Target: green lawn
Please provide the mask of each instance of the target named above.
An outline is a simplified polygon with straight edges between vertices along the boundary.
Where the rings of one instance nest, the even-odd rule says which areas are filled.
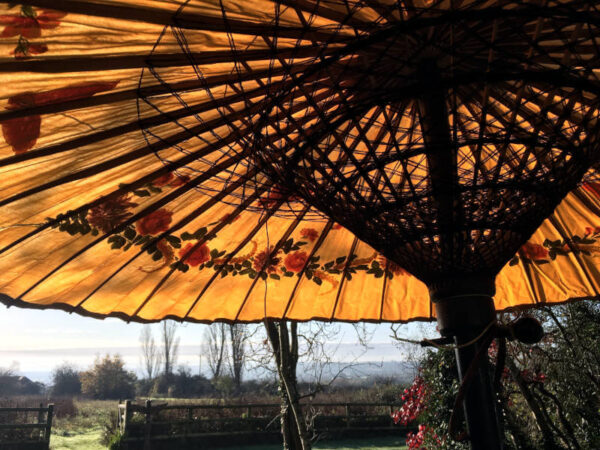
[[[333,442],[329,441],[317,443],[314,448],[320,450],[406,450],[405,439],[397,437],[380,437],[382,438],[361,439],[338,441]],[[99,443],[101,434],[101,428],[97,427],[92,429],[76,431],[66,436],[52,435],[50,448],[53,450],[101,450],[107,448]],[[264,445],[262,446],[228,447],[222,450],[281,450],[281,445]]]
[[[117,402],[113,401],[76,400],[77,414],[72,417],[56,418],[53,423],[50,444],[51,450],[97,450],[106,449],[106,446],[100,445],[104,425],[110,421],[111,411],[115,414]]]
[[[107,447],[100,444],[102,428],[98,426],[93,428],[82,430],[77,430],[70,432],[62,431],[61,435],[52,433],[51,437],[50,448],[52,450],[103,450]]]
[[[116,414],[116,401],[102,401],[84,400],[75,402],[77,409],[77,414],[72,417],[56,418],[53,424],[50,445],[51,450],[99,450],[107,448],[100,443],[106,425],[116,418],[110,416]],[[394,436],[379,437],[336,441],[321,441],[314,446],[314,450],[405,450],[405,438]],[[227,450],[280,450],[282,445],[255,445],[257,446],[234,447],[227,447]]]
[[[313,448],[321,450],[348,450],[352,449],[369,450],[385,450],[383,449],[392,450],[397,450],[408,449],[405,445],[406,438],[392,437],[364,439],[357,439],[350,441],[324,442],[317,445]]]
[[[401,437],[382,437],[378,438],[371,438],[336,441],[323,441],[316,444],[313,448],[320,450],[404,450],[408,448],[405,445],[405,438]],[[281,450],[281,445],[261,445],[256,446],[234,447],[228,447],[227,450]]]

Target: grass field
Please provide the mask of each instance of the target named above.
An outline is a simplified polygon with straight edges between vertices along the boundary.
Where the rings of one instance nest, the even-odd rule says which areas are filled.
[[[50,446],[51,450],[99,450],[107,448],[101,443],[105,427],[115,418],[117,402],[113,401],[74,400],[77,411],[76,416],[70,417],[55,418],[53,425]],[[314,446],[315,450],[396,450],[405,449],[405,439],[401,437],[381,437],[377,438],[358,439],[339,441],[327,441],[319,442]],[[229,447],[228,450],[279,450],[282,446],[274,445]]]
[[[77,450],[81,449],[90,450],[102,450],[107,448],[100,443],[102,434],[102,427],[96,427],[88,429],[82,429],[71,432],[68,432],[62,435],[52,434],[51,439],[50,448],[53,450]]]
[[[388,438],[362,439],[357,439],[350,441],[326,442],[322,442],[315,445],[313,449],[324,450],[402,450],[407,448],[404,444],[404,438],[386,437]],[[102,429],[99,427],[82,431],[69,436],[60,436],[52,435],[51,450],[99,450],[107,448],[99,443]],[[280,450],[282,446],[276,445],[269,446],[256,446],[234,447],[228,447],[223,450]]]
[[[332,441],[325,441],[317,443],[313,448],[317,450],[404,450],[408,448],[405,445],[405,438],[397,437],[382,437],[376,438],[357,439],[331,442]],[[234,447],[228,447],[227,450],[280,450],[282,446],[274,445],[268,446],[256,446]]]
[[[105,424],[109,423],[111,419],[111,414],[116,414],[116,401],[109,401],[87,400],[82,401],[76,400],[77,414],[71,417],[56,418],[53,423],[50,447],[53,450],[76,450],[80,449],[91,450],[98,450],[107,448],[100,443]]]

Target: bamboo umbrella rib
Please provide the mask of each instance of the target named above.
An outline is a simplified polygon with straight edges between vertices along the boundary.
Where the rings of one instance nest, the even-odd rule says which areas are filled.
[[[232,95],[215,100],[208,100],[198,103],[191,107],[187,106],[179,109],[161,113],[110,129],[90,134],[85,136],[93,136],[91,143],[135,131],[141,127],[148,128],[168,123],[175,120],[210,111],[215,107],[221,107],[237,103],[244,97],[260,97],[264,95],[263,89],[260,88]],[[83,146],[79,138],[75,138],[70,146],[69,142],[53,146],[37,149],[24,153],[13,155],[0,161],[0,167],[11,164],[18,163],[41,156],[46,156]],[[72,109],[76,107],[86,107],[94,105],[83,105],[79,103],[74,106],[69,107],[69,101],[61,104],[55,104],[22,110],[2,112],[0,114],[0,120],[9,120],[18,117],[24,117],[41,114],[50,114]],[[226,119],[222,118],[222,122],[236,120],[254,111],[237,111]],[[217,118],[211,122],[211,127],[217,128],[221,124]],[[195,133],[202,133],[201,124]],[[99,103],[103,103],[103,99],[99,97]],[[120,97],[117,101],[121,101]]]
[[[272,208],[268,208],[259,218],[257,224],[253,227],[236,247],[228,254],[223,266],[224,267],[241,251],[264,226],[267,222],[286,201],[286,197],[283,197],[278,200]],[[181,319],[182,321],[187,319],[204,294],[221,273],[222,269],[214,272],[213,274],[196,297],[192,304]]]
[[[195,65],[208,65],[231,62],[231,50],[222,51],[209,51],[185,54],[176,53],[147,55],[87,56],[49,57],[39,59],[23,60],[0,62],[0,73],[5,72],[71,73],[75,72],[106,71],[152,67],[162,68],[181,67],[186,67],[190,65],[190,58],[193,58]],[[276,53],[281,53],[283,57],[293,55],[299,58],[310,58],[322,53],[333,53],[335,48],[324,49],[312,45],[305,48],[275,49]],[[249,50],[238,56],[241,61],[263,61],[272,55],[273,50]]]
[[[325,240],[328,236],[334,224],[333,220],[328,220],[324,228],[319,237],[315,243],[310,253],[307,258],[307,264],[304,265],[298,275],[298,279],[295,283],[286,303],[282,316],[283,319],[287,319],[289,310],[297,292],[299,286],[303,278],[307,268],[308,264],[311,260],[316,254],[321,247]]]
[[[527,162],[527,154],[539,145],[537,134],[532,132],[524,131],[519,131],[513,130],[512,134],[516,137],[512,139],[500,136],[497,140],[484,139],[481,145],[486,144],[496,144],[496,147],[505,147],[508,149],[510,144],[527,144],[526,154],[522,157],[521,162]],[[487,113],[496,120],[507,125],[504,121],[504,117],[503,113],[493,106],[493,104],[487,104]],[[471,104],[465,101],[464,105],[474,118],[478,113],[473,109],[475,107]],[[518,177],[525,172],[519,172],[516,166],[508,159],[507,163],[511,168],[512,172],[516,173]],[[562,148],[566,151],[572,150],[570,143],[565,143],[563,147],[556,146],[556,148]],[[489,172],[485,175],[487,179],[486,183],[477,182],[478,185],[483,186],[487,183],[494,183],[488,176]],[[483,171],[485,169],[479,166],[479,171]],[[541,152],[537,151],[537,155],[539,156]]]
[[[508,125],[506,128],[506,136],[510,135],[513,131],[515,127],[515,121],[521,106],[526,85],[524,80],[518,83],[519,87],[515,94],[516,98],[514,103],[515,109],[511,110],[510,118],[508,121]],[[504,162],[508,146],[507,143],[501,147],[496,169],[494,170],[493,182],[497,182],[500,176],[500,172]],[[536,22],[536,26],[534,34],[537,38],[543,29],[542,25],[543,19],[539,17]],[[528,70],[531,65],[529,61],[526,61],[523,68]],[[533,50],[529,49],[527,56],[530,59],[533,55]]]
[[[357,165],[360,171],[360,167],[355,159],[352,152],[348,150],[344,139],[340,137],[336,131],[335,126],[329,126],[327,128],[330,135],[333,136],[336,141],[346,153],[348,158],[350,158]],[[321,109],[317,104],[312,101],[312,97],[305,91],[302,83],[292,74],[291,76],[300,90],[311,103],[311,106],[318,112],[319,116],[323,121],[324,118]],[[313,149],[318,153],[320,153],[324,161],[328,164],[328,160],[318,146],[314,146]],[[271,48],[275,48],[273,44],[268,38],[263,38]],[[343,101],[345,106],[348,107],[348,104],[344,102],[344,94],[337,96]],[[282,66],[287,67],[286,62],[278,58],[282,65]],[[362,177],[370,184],[369,177]],[[352,189],[356,194],[357,192],[352,186]],[[326,59],[321,61],[326,63]],[[296,153],[301,154],[301,151]],[[286,114],[289,118],[289,114]]]
[[[45,183],[0,201],[0,207],[59,185],[94,175],[167,148],[189,139],[197,137],[199,133],[205,132],[223,124],[225,117],[222,117],[205,122],[192,128],[168,137],[158,144],[148,144],[124,155],[105,161],[90,168],[75,172],[53,181]],[[174,162],[168,164],[169,170],[161,169],[154,174],[154,178],[163,174],[181,167],[225,146],[234,142],[250,130],[249,126],[246,130],[240,130],[236,127],[232,127],[233,132],[224,138],[219,138],[219,142],[211,143],[199,150],[191,153]],[[237,113],[238,117],[242,117],[252,111],[242,111]],[[294,126],[298,129],[302,129],[301,123],[294,121]],[[254,108],[255,112],[259,110],[261,106],[257,104]],[[144,182],[151,181],[148,177],[143,178]],[[135,185],[140,185],[142,178]]]
[[[210,198],[205,202],[185,217],[180,220],[168,229],[157,236],[152,238],[149,242],[143,245],[139,251],[102,281],[98,286],[76,305],[73,309],[79,308],[96,293],[100,290],[117,275],[139,257],[145,253],[147,249],[155,245],[166,236],[171,234],[187,225],[199,217],[205,212],[217,204],[227,196],[239,188],[245,182],[245,178],[250,178],[254,176],[254,172],[249,172],[246,177],[238,179],[216,195]],[[266,184],[257,188],[249,197],[230,214],[230,218],[235,218],[244,208],[257,199],[269,188],[270,184]],[[211,230],[211,233],[216,233],[218,230]],[[225,224],[229,221],[224,221]]]
[[[159,144],[152,144],[138,148],[138,149],[123,155],[104,161],[89,168],[78,171],[49,182],[44,183],[19,193],[0,201],[0,206],[3,206],[55,187],[107,171],[144,157],[151,154],[197,136],[191,131],[187,130],[170,137]],[[209,154],[227,144],[234,142],[237,133],[232,133],[226,138],[217,143],[210,144],[198,151],[191,153],[171,164],[172,169],[178,168],[201,157]],[[210,130],[210,124],[208,122],[194,128],[193,130]]]
[[[400,163],[404,173],[404,179],[407,181],[412,197],[418,199],[416,200],[419,204],[422,200],[418,196],[416,188],[409,172],[407,160],[406,158],[400,158]],[[402,139],[402,135],[397,137],[395,133],[391,133],[390,136],[395,149],[398,154],[402,154],[402,150],[398,138]],[[415,127],[410,127],[407,132],[408,136],[408,141],[412,142],[413,138],[413,134],[415,131]],[[416,108],[411,108],[411,123],[416,123]],[[417,228],[411,223],[409,233],[414,234]],[[402,119],[403,112],[398,111],[398,120]],[[416,215],[421,222],[423,219],[418,212]],[[387,118],[388,116],[384,108],[384,114]],[[417,211],[422,211],[422,208],[418,208]]]
[[[245,81],[258,81],[268,76],[279,76],[286,72],[281,67],[267,70],[254,71],[249,68],[246,72],[233,76],[231,74],[205,77],[200,80],[183,81],[167,84],[162,83],[157,85],[119,91],[114,93],[97,95],[80,99],[59,102],[43,105],[4,111],[0,112],[0,121],[4,121],[27,116],[49,114],[67,111],[75,109],[111,104],[112,103],[141,98],[147,98],[175,92],[179,93],[189,91],[205,90],[214,87],[232,85],[237,82],[241,83]],[[296,72],[300,72],[309,66],[305,64],[297,64],[291,69]],[[282,82],[273,81],[271,88],[279,86]],[[217,105],[225,99],[214,99]],[[248,95],[248,90],[243,94]]]
[[[104,241],[114,234],[122,232],[126,227],[133,224],[138,220],[152,212],[166,205],[205,181],[222,171],[224,167],[228,167],[234,158],[232,157],[220,164],[219,163],[189,182],[167,194],[155,202],[132,215],[109,232],[101,235],[70,256],[47,274],[32,285],[18,296],[21,298],[34,289],[63,267],[99,243]]]
[[[10,85],[3,97],[8,103],[0,115],[6,143],[0,168],[7,175],[24,176],[8,180],[0,206],[8,207],[7,219],[17,222],[1,229],[3,240],[0,261],[8,274],[0,282],[15,304],[42,303],[92,315],[99,311],[140,322],[175,317],[179,320],[259,320],[257,283],[272,271],[266,254],[277,260],[275,273],[299,278],[269,277],[268,286],[276,286],[276,305],[264,315],[293,320],[410,320],[433,316],[420,297],[442,298],[455,290],[493,290],[493,277],[511,282],[499,289],[502,309],[520,302],[563,301],[565,280],[553,283],[551,272],[556,269],[559,278],[576,269],[573,291],[600,297],[593,282],[593,254],[575,254],[579,247],[552,251],[558,238],[596,239],[593,217],[600,204],[600,185],[590,169],[597,157],[600,80],[600,9],[586,2],[489,1],[265,0],[253,7],[234,1],[183,2],[132,0],[33,0],[17,11],[7,7],[7,17],[37,19],[51,10],[67,12],[54,28],[44,28],[29,56],[20,37],[3,41],[6,54],[0,65],[5,80],[24,79],[28,90]],[[110,255],[109,233],[92,224],[102,214],[126,215],[128,232],[164,204],[185,218],[167,224],[111,267],[109,255],[92,280],[79,276],[93,269],[92,254]],[[181,265],[190,252],[174,250],[189,238],[180,233],[197,222],[208,225],[215,241],[196,239],[196,246],[207,244],[189,265],[198,269],[184,277]],[[121,84],[80,97],[80,80],[96,76]],[[208,294],[230,289],[234,300],[222,310],[207,302]],[[48,235],[64,245],[40,258],[44,265],[35,265],[27,252],[48,248]],[[277,226],[277,245],[257,254],[271,219]],[[92,227],[94,237],[59,226],[77,216]],[[354,286],[372,291],[374,304],[349,304]],[[310,259],[319,255],[318,270],[336,275],[315,280],[306,276]],[[243,260],[246,267],[261,268],[257,279],[248,270],[227,285],[234,265]],[[160,243],[171,250],[152,255],[161,265],[134,267]],[[216,266],[198,263],[208,248],[223,250]],[[144,199],[104,210],[103,202],[140,195]],[[37,138],[19,146],[17,139],[30,123]],[[122,300],[115,307],[128,312],[112,312],[102,296],[114,294]],[[217,222],[219,201],[234,213],[224,222]],[[285,236],[310,247],[282,248]],[[583,190],[559,204],[561,198],[578,185]],[[74,295],[69,306],[56,301],[59,295]],[[330,264],[346,254],[346,261],[329,273]],[[170,285],[185,304],[167,298]],[[410,279],[396,265],[411,273],[428,286]],[[55,218],[33,225],[48,211]],[[522,244],[522,249],[507,267],[501,268]],[[437,148],[452,149],[445,160]],[[543,222],[556,207],[556,219]],[[155,44],[144,38],[155,32]],[[474,288],[465,283],[480,277]],[[20,102],[23,93],[34,100]],[[324,226],[299,225],[316,221]]]
[[[356,122],[355,115],[350,116],[350,120],[357,129],[367,145],[370,153],[375,162],[377,160],[374,150],[357,120]],[[380,167],[380,171],[388,187],[398,200],[396,192],[385,172]],[[362,165],[358,164],[359,171],[363,177],[370,185],[372,189],[374,185],[371,185],[368,173],[361,169]],[[347,109],[351,108],[345,96],[340,94],[340,99]],[[353,158],[353,149],[349,149],[344,145],[342,148],[348,153],[351,158]],[[377,60],[372,64],[376,65],[379,63],[385,52],[381,52],[378,56]],[[364,75],[356,81],[358,86],[364,79],[366,75]],[[387,48],[390,48],[395,43],[395,39],[390,41]],[[337,141],[339,139],[335,133],[334,135]],[[375,188],[376,193],[380,191]],[[352,162],[356,164],[356,160]],[[383,202],[383,197],[380,197]]]
[[[574,98],[570,98],[564,107],[562,113],[557,118],[552,127],[553,130],[556,135],[560,135],[562,127],[567,118],[574,106],[576,101]],[[521,159],[520,167],[517,167],[517,179],[524,171],[525,167],[530,151],[528,148],[525,154]],[[551,105],[550,97],[555,95],[549,91],[547,99],[542,108],[543,114],[547,114],[548,109]],[[571,152],[567,151],[563,151],[559,158],[564,162]],[[540,132],[541,127],[538,123],[534,123],[534,135]],[[550,141],[545,145],[548,150],[551,144],[554,148],[554,141]],[[573,154],[576,158],[581,152],[575,149]],[[584,124],[580,123],[580,128]]]
[[[295,148],[296,153],[301,155],[304,148],[310,147],[315,141],[315,137],[326,134],[330,129],[329,124],[323,124],[322,129],[313,128],[310,134],[306,134],[301,122],[316,116],[320,113],[324,112],[315,110],[311,116],[306,116],[300,121],[293,116],[293,112],[284,107],[283,111],[290,122],[304,139],[303,141],[297,140],[291,145]],[[332,164],[328,159],[324,158],[325,154],[321,151],[320,153],[323,158],[324,163],[328,164],[331,169],[347,184],[351,191],[354,191],[360,197],[358,191],[342,177],[338,167]],[[288,134],[281,131],[277,121],[268,122],[275,130],[279,136],[289,142]],[[323,176],[332,182],[336,181],[322,168],[317,168]],[[318,101],[318,95],[312,99]],[[318,151],[318,147],[313,146],[314,149]],[[303,147],[297,147],[301,143]],[[341,118],[338,122],[343,122]]]
[[[382,18],[386,20],[386,22],[391,23],[397,21],[394,12],[398,13],[398,11],[387,5],[379,2],[376,0],[364,0],[364,3],[368,5],[371,9],[377,12],[380,16]],[[394,6],[400,9],[400,2],[394,2]],[[402,18],[402,14],[399,13],[397,18]]]
[[[177,270],[172,266],[167,273],[159,280],[151,291],[146,297],[142,303],[138,306],[132,315],[132,317],[136,317],[146,304],[150,301],[173,274]],[[226,222],[220,222],[211,229],[207,234],[207,236],[216,235],[221,229],[227,225]],[[199,241],[179,260],[184,264],[187,258],[187,257],[193,253],[204,241]],[[275,210],[280,206],[282,202],[277,204]]]
[[[600,216],[600,207],[593,202],[589,200],[587,196],[583,194],[580,190],[577,190],[573,192],[574,197],[576,198],[578,202],[581,202],[584,207],[588,209],[591,213],[595,215]]]
[[[385,136],[390,132],[388,128],[380,126],[374,141],[367,144],[369,148],[369,154],[373,161],[370,163],[365,163],[363,159],[361,163],[367,173],[374,169],[380,169],[381,176],[386,175],[386,182],[389,183],[389,179],[381,167],[381,162],[385,162],[386,153],[380,156],[373,153],[373,147],[378,147]],[[365,125],[367,132],[374,124],[378,115],[382,113],[383,107],[377,107]],[[361,142],[361,136],[366,142],[368,139],[363,129],[348,148],[352,153]],[[349,125],[356,128],[358,123],[353,116],[349,121]],[[357,173],[356,175],[350,177],[350,181],[355,181],[361,173]],[[390,188],[395,192],[390,183]],[[343,133],[344,136],[347,133]],[[399,155],[395,155],[397,158]]]
[[[304,0],[281,0],[280,3],[289,7],[297,9],[310,14],[310,16],[316,16],[326,18],[338,23],[350,26],[357,30],[368,31],[373,28],[376,21],[371,20],[365,21],[360,19],[357,15],[350,12],[340,12],[326,6],[325,2],[318,2],[314,3]],[[355,9],[355,13],[361,11],[360,7],[359,9]],[[359,7],[361,5],[357,2],[355,7]]]
[[[209,153],[221,147],[213,144],[213,148],[203,149],[203,152],[194,152],[174,162],[170,162],[166,164],[161,168],[136,180],[136,181],[126,184],[106,195],[102,196],[95,200],[70,211],[64,214],[65,217],[71,217],[87,209],[101,204],[107,200],[139,188],[150,182],[158,177],[171,172],[194,160],[201,155]],[[4,253],[25,240],[50,227],[58,223],[58,219],[53,219],[46,222],[42,225],[0,249],[0,254]],[[220,169],[225,169],[233,163],[246,157],[247,153],[242,152],[230,158],[226,163],[219,164]],[[38,191],[43,191],[43,188]]]
[[[348,272],[348,268],[349,268],[354,256],[354,252],[358,244],[358,238],[355,237],[348,253],[345,260],[341,278],[338,289],[337,289],[334,303],[331,314],[329,318],[330,321],[334,320],[336,312],[340,299],[343,288],[345,284],[346,279],[351,276]]]
[[[600,293],[597,289],[593,277],[584,263],[578,251],[574,248],[574,244],[571,238],[563,226],[562,226],[554,215],[549,218],[549,222],[559,234],[563,241],[568,245],[571,250],[571,254],[573,255],[577,262],[577,268],[579,272],[583,274],[588,284],[592,289],[594,296],[598,297]]]
[[[386,260],[386,265],[382,278],[383,278],[382,282],[383,284],[381,290],[380,302],[379,311],[379,321],[382,321],[384,310],[385,299],[386,297],[387,291],[388,273],[387,266],[387,262]]]
[[[183,29],[201,29],[209,31],[225,31],[220,17],[189,13],[183,13],[155,8],[117,4],[98,3],[78,0],[27,0],[28,4],[35,7],[58,10],[71,13],[125,20],[139,21],[159,25],[176,25]],[[437,16],[422,17],[433,8],[413,8],[421,13],[412,17],[408,28],[400,28],[407,30],[460,22],[467,20],[489,20],[495,18],[551,18],[558,21],[565,20],[571,23],[583,22],[598,25],[600,21],[598,11],[584,12],[561,5],[551,6],[543,6],[529,4],[513,6],[519,2],[512,2],[511,8],[494,7],[447,10],[435,12]],[[272,28],[263,24],[234,19],[230,21],[231,30],[238,34],[263,35],[278,35],[284,37],[297,38],[301,32],[312,39],[328,41],[333,36],[325,30],[316,31],[302,27],[293,28],[280,25]],[[10,3],[10,0],[0,0],[0,3]],[[404,26],[405,22],[397,24]]]
[[[565,153],[576,155],[580,150],[576,147],[572,148],[572,141],[565,137],[555,130],[555,124],[551,123],[545,117],[548,109],[543,109],[539,112],[528,111],[524,105],[520,111],[520,115],[534,126],[531,131],[525,130],[525,135],[536,136],[540,133],[545,133],[542,135],[551,135],[556,143],[556,148],[560,147]],[[499,89],[492,88],[498,95],[494,97],[498,102],[509,108],[512,106],[509,100],[504,97]],[[489,109],[494,112],[495,118],[504,125],[508,125],[504,118],[504,114],[491,104]],[[534,145],[528,147],[526,155],[537,150]],[[542,154],[538,154],[537,157],[540,158]]]
[[[70,13],[132,21],[138,21],[151,24],[170,26],[176,26],[185,29],[195,29],[219,32],[225,31],[220,17],[197,14],[180,14],[179,12],[162,9],[138,6],[130,6],[122,4],[95,3],[86,1],[74,0],[27,0],[29,5],[41,8],[53,9]],[[331,34],[326,31],[316,31],[299,27],[287,27],[283,29],[270,27],[263,24],[240,20],[232,20],[231,24],[237,34],[255,35],[279,33],[282,37],[296,38],[300,33],[304,33],[317,40],[331,40]],[[0,0],[0,3],[9,3],[9,0]]]
[[[329,174],[326,169],[320,166],[315,169],[325,178],[335,185],[340,185],[340,183],[346,187],[350,193],[354,194],[356,199],[363,199],[362,195],[351,182],[344,177],[339,168],[326,157],[326,153],[317,146],[318,139],[325,136],[332,131],[331,129],[342,123],[347,119],[345,115],[340,118],[335,120],[320,122],[320,127],[314,127],[311,133],[305,136],[306,140],[302,142],[300,146],[296,146],[295,155],[301,157],[306,149],[311,149],[318,153],[321,159],[334,173],[339,178],[335,179]],[[296,121],[286,108],[284,110],[286,117],[291,121]],[[318,110],[317,115],[322,116],[324,111]],[[294,154],[290,160],[294,163],[295,157]],[[348,195],[348,199],[352,202],[352,197]],[[344,189],[340,191],[345,194],[346,190]]]
[[[401,202],[386,173],[384,169],[381,165],[380,160],[375,153],[373,147],[379,147],[380,142],[386,134],[391,133],[390,129],[386,129],[385,127],[381,127],[372,145],[369,145],[369,151],[375,162],[376,166],[379,170],[377,174],[378,177],[385,177],[386,183],[390,186],[392,194],[393,194],[397,202]],[[386,287],[388,274],[387,273],[387,262],[386,264],[386,270],[384,270],[383,279],[383,284],[381,292],[381,298],[379,319],[381,320],[383,313],[383,307],[385,299]],[[369,121],[366,125],[367,130],[371,127],[373,123],[380,114],[383,115],[384,108],[378,107],[371,117]],[[363,131],[361,135],[366,143],[368,139]],[[332,316],[335,314],[336,305],[334,305],[334,312]],[[388,145],[388,149],[392,149],[392,145]],[[355,142],[359,142],[358,136]],[[359,126],[357,122],[356,124],[357,128]],[[334,225],[331,221],[330,225]],[[338,291],[338,296],[339,294],[341,291]],[[329,231],[330,227],[326,230]]]
[[[301,221],[304,216],[311,207],[307,205],[300,211],[299,211],[297,216],[294,220],[288,227],[283,235],[277,243],[273,247],[269,254],[269,256],[262,265],[257,275],[253,280],[235,316],[234,321],[237,321],[247,301],[257,282],[261,279],[260,274],[262,274],[268,266],[269,261],[274,257],[284,244]],[[305,265],[309,263],[308,259],[305,264]]]

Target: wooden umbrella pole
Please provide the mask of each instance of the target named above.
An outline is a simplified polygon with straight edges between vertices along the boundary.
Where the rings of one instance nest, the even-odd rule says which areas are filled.
[[[462,382],[471,367],[464,397],[463,404],[470,442],[472,450],[500,450],[504,448],[501,422],[499,412],[498,401],[492,385],[487,350],[490,341],[488,337],[489,324],[495,322],[495,311],[492,297],[485,295],[470,295],[465,297],[457,296],[436,302],[436,311],[440,332],[445,336],[453,336],[457,346],[456,355],[459,377]],[[475,359],[479,352],[479,358]]]
[[[458,347],[456,353],[459,375],[461,382],[472,364],[477,364],[477,370],[469,374],[469,386],[464,396],[464,409],[472,450],[499,450],[504,447],[497,411],[497,402],[490,378],[487,355],[479,356],[479,361],[475,361],[477,354],[485,350],[490,340],[484,340],[489,324],[496,319],[492,297],[494,288],[493,277],[459,273],[464,270],[460,256],[464,249],[460,227],[463,219],[461,199],[457,192],[457,153],[452,143],[448,109],[440,72],[434,59],[424,59],[418,68],[417,77],[428,87],[418,101],[421,129],[425,145],[430,176],[431,204],[436,216],[440,248],[438,264],[448,273],[453,273],[452,277],[434,280],[430,285],[432,299],[436,300],[436,312],[442,335],[453,337]],[[480,339],[470,342],[481,335]]]

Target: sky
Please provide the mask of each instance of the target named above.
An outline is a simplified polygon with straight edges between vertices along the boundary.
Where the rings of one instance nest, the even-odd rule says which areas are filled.
[[[119,353],[123,358],[128,369],[139,373],[140,359],[139,337],[143,325],[112,318],[101,320],[55,310],[34,310],[0,306],[0,368],[14,367],[19,374],[27,376],[36,381],[48,382],[53,368],[64,362],[69,362],[81,370],[87,369],[98,355]],[[357,349],[357,338],[353,326],[339,323],[339,331],[328,344],[337,351],[336,358],[341,361],[358,358],[362,361],[386,362],[406,360],[406,350],[396,347],[390,337],[390,324],[365,325],[371,337],[367,351]],[[180,353],[178,364],[189,366],[193,373],[207,373],[206,361],[200,358],[202,340],[207,325],[188,323],[183,323],[178,326],[177,335],[180,339]],[[421,324],[411,324],[400,327],[402,336],[417,340],[425,334],[434,335],[432,328]],[[151,324],[153,332],[157,338],[160,324]]]

